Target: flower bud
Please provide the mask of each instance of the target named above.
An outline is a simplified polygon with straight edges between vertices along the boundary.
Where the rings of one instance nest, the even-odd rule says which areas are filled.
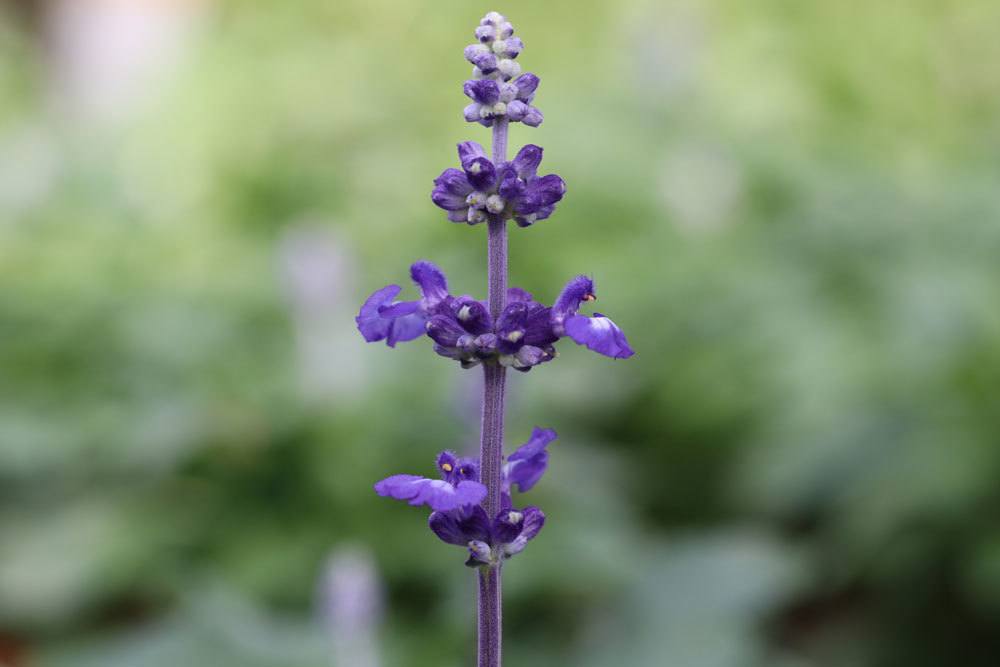
[[[512,59],[504,59],[494,66],[494,69],[499,69],[504,78],[508,80],[519,75],[521,72],[521,65]],[[493,58],[492,54],[489,55]]]
[[[506,22],[505,17],[496,11],[491,11],[486,14],[481,21],[481,25],[487,25],[498,26]]]
[[[512,101],[516,99],[518,92],[518,87],[514,84],[510,82],[500,85],[500,101],[508,104]]]
[[[485,43],[494,40],[497,34],[497,30],[491,25],[481,25],[476,28],[475,33],[476,38],[481,42]]]
[[[507,203],[499,196],[494,194],[489,196],[486,200],[486,210],[494,214],[500,214],[504,209]]]

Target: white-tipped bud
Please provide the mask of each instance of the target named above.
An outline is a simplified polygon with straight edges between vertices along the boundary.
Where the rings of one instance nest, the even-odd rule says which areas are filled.
[[[500,101],[508,104],[516,99],[518,92],[517,86],[514,83],[508,82],[500,85]]]
[[[462,321],[467,321],[470,317],[471,312],[471,308],[467,305],[463,305],[459,310],[457,314],[457,318]]]
[[[483,564],[490,564],[493,560],[493,555],[489,546],[484,542],[476,540],[468,542],[468,548],[471,558]]]
[[[498,102],[492,106],[493,111],[493,115],[498,116],[502,116],[506,114],[506,110],[507,106],[504,102]]]
[[[513,35],[514,29],[511,23],[505,21],[499,24],[498,29],[500,37],[504,39]]]
[[[505,17],[499,13],[495,11],[491,11],[486,14],[482,19],[481,24],[484,25],[491,24],[489,25],[499,26],[505,22]]]
[[[499,61],[498,66],[499,70],[507,80],[518,76],[521,72],[521,66],[517,61],[510,59],[504,59]]]
[[[486,119],[492,118],[494,114],[491,106],[482,105],[479,112],[480,118],[485,120]]]
[[[475,191],[467,195],[466,202],[471,208],[483,208],[486,204],[486,196],[483,192]]]
[[[496,38],[497,30],[493,25],[481,25],[475,29],[475,37],[481,42],[487,42]]]
[[[464,108],[463,113],[465,120],[469,122],[474,122],[480,119],[480,104],[474,102],[468,105]]]
[[[523,519],[523,513],[516,511],[509,511],[507,518],[508,522],[515,524]]]
[[[521,340],[524,336],[524,332],[520,330],[515,330],[506,335],[506,339],[510,342],[515,343]]]
[[[506,201],[498,195],[494,194],[489,196],[486,200],[486,208],[490,213],[497,214],[503,211],[506,205]]]
[[[495,54],[500,55],[505,53],[507,49],[507,43],[503,40],[497,40],[492,43],[492,50]]]
[[[467,218],[469,224],[476,224],[484,222],[487,220],[486,214],[483,210],[474,208],[470,208],[468,213]]]
[[[472,74],[473,79],[482,79],[488,77],[477,67],[473,65]]]

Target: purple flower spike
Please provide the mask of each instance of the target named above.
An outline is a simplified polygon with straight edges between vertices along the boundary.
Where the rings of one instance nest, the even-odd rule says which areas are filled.
[[[399,474],[380,481],[374,487],[377,495],[408,501],[410,505],[426,505],[437,511],[449,511],[481,502],[486,497],[486,487],[479,482],[463,481],[455,485],[443,480],[434,480],[413,475]]]
[[[530,126],[538,126],[542,121],[543,115],[532,104],[539,80],[535,74],[523,73],[517,58],[524,49],[524,42],[514,34],[513,26],[497,13],[491,12],[480,23],[474,33],[477,43],[468,45],[464,51],[465,58],[474,65],[473,78],[464,84],[464,93],[474,101],[463,109],[463,116],[467,122],[474,122],[491,128],[498,119],[505,118],[513,122],[522,122]]]
[[[631,357],[634,353],[621,329],[609,318],[595,312],[593,317],[575,315],[566,320],[565,327],[567,335],[577,343],[608,357],[622,359]]]
[[[556,439],[557,435],[555,430],[535,427],[529,440],[508,457],[503,469],[504,487],[509,490],[513,485],[517,485],[520,492],[525,492],[529,490],[541,479],[548,465],[548,458],[547,445]]]

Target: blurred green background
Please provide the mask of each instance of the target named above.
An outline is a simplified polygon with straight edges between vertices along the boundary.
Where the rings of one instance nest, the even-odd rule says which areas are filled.
[[[534,424],[558,429],[548,476],[529,498],[550,516],[541,537],[505,569],[507,665],[605,667],[993,667],[1000,663],[1000,45],[1000,6],[994,0],[650,0],[471,3],[454,0],[293,0],[271,3],[212,0],[7,0],[0,24],[0,665],[64,667],[270,666],[451,667],[474,662],[474,574],[424,527],[425,512],[375,497],[370,484],[394,471],[430,474],[437,450],[475,448],[479,375],[434,355],[425,339],[391,350],[362,342],[351,319],[370,290],[405,279],[410,261],[430,258],[448,271],[454,291],[485,294],[485,229],[451,225],[429,201],[431,179],[456,161],[455,142],[488,139],[488,131],[462,122],[463,45],[486,10],[505,12],[527,44],[520,63],[541,77],[542,127],[512,129],[512,148],[529,141],[546,147],[543,171],[563,175],[569,191],[552,219],[511,235],[511,280],[547,302],[577,272],[595,276],[600,307],[626,331],[638,356],[616,363],[563,341],[560,360],[511,381],[507,446],[524,441]]]

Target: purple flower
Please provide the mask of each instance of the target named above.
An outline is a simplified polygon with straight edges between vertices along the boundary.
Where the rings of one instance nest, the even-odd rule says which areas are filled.
[[[519,288],[509,288],[506,306],[494,323],[485,303],[467,295],[455,297],[448,292],[445,274],[433,264],[421,260],[411,267],[411,277],[422,289],[423,297],[420,301],[398,302],[392,300],[401,289],[394,284],[378,290],[365,302],[357,319],[359,329],[369,343],[384,339],[392,346],[398,341],[412,340],[424,331],[434,343],[434,349],[439,355],[459,361],[465,369],[484,363],[495,363],[525,372],[536,366],[556,357],[554,345],[564,335],[594,351],[611,358],[627,358],[634,354],[620,328],[609,318],[599,313],[589,316],[578,314],[581,303],[596,300],[592,279],[579,275],[566,285],[553,307],[537,302],[530,293]]]
[[[515,484],[521,492],[529,490],[543,476],[548,464],[547,445],[558,437],[553,429],[534,428],[530,439],[509,456],[502,470],[502,508],[491,519],[480,504],[486,495],[486,488],[479,481],[479,461],[474,458],[461,458],[449,451],[440,452],[436,460],[441,479],[430,479],[412,475],[395,475],[376,483],[374,488],[379,495],[407,501],[412,505],[428,505],[433,511],[428,520],[430,529],[444,542],[466,547],[469,553],[468,566],[493,565],[520,552],[540,532],[545,520],[545,514],[537,507],[529,506],[519,510],[513,508],[510,491]]]
[[[489,78],[469,80],[463,84],[464,94],[473,101],[463,109],[463,114],[467,122],[477,122],[486,127],[491,127],[496,119],[505,116],[511,121],[523,123],[536,128],[543,120],[542,112],[531,104],[540,80],[535,74],[528,72],[520,75],[513,81],[500,82]]]
[[[502,471],[504,490],[508,491],[515,483],[521,493],[530,490],[540,479],[548,466],[548,458],[547,445],[558,437],[553,429],[544,429],[536,427],[527,443],[523,444],[508,457]]]
[[[407,501],[412,505],[426,505],[437,511],[450,511],[478,504],[485,498],[487,491],[485,486],[479,482],[478,463],[470,459],[457,459],[451,452],[442,452],[438,458],[438,468],[442,475],[442,479],[430,479],[418,476],[405,474],[394,475],[378,482],[374,487],[378,495]]]
[[[435,180],[431,196],[433,203],[448,212],[447,217],[454,222],[466,222],[470,225],[488,221],[497,222],[512,219],[520,226],[525,227],[550,216],[565,193],[565,182],[555,173],[539,177],[536,172],[543,155],[543,148],[532,144],[525,145],[511,161],[496,165],[487,157],[484,148],[476,142],[469,141],[458,144],[458,152],[462,169],[448,168]]]
[[[492,12],[484,17],[474,32],[477,42],[466,47],[464,51],[465,58],[473,65],[473,79],[465,82],[464,92],[473,101],[464,110],[464,117],[469,122],[477,122],[490,128],[497,118],[505,117],[512,121],[536,127],[542,123],[543,114],[531,105],[540,79],[530,72],[522,74],[520,64],[515,60],[524,48],[523,40],[513,35],[513,26],[500,14]]]
[[[394,300],[401,290],[399,285],[389,285],[372,293],[361,307],[359,314],[355,319],[359,330],[367,342],[375,342],[386,339],[388,346],[394,347],[396,343],[412,340],[426,332],[427,313],[448,296],[446,279],[444,275],[434,264],[424,261],[418,261],[411,266],[411,277],[421,290],[424,297],[420,300],[399,302]]]
[[[359,330],[369,343],[387,338],[387,346],[394,347],[397,342],[412,340],[424,333],[424,319],[418,311],[419,303],[415,301],[407,302],[393,301],[402,288],[398,285],[389,285],[371,294],[362,306],[356,321]]]
[[[593,281],[589,277],[580,275],[574,278],[567,283],[552,309],[551,322],[554,333],[559,336],[567,335],[575,342],[603,355],[615,358],[628,358],[634,354],[623,332],[611,319],[599,313],[589,317],[576,314],[582,302],[595,301]]]
[[[523,551],[529,541],[538,535],[545,522],[545,514],[538,508],[532,505],[519,510],[511,508],[501,509],[491,521],[480,505],[456,512],[433,511],[428,520],[429,527],[443,542],[466,547],[469,555],[465,565],[472,567],[493,566]]]

